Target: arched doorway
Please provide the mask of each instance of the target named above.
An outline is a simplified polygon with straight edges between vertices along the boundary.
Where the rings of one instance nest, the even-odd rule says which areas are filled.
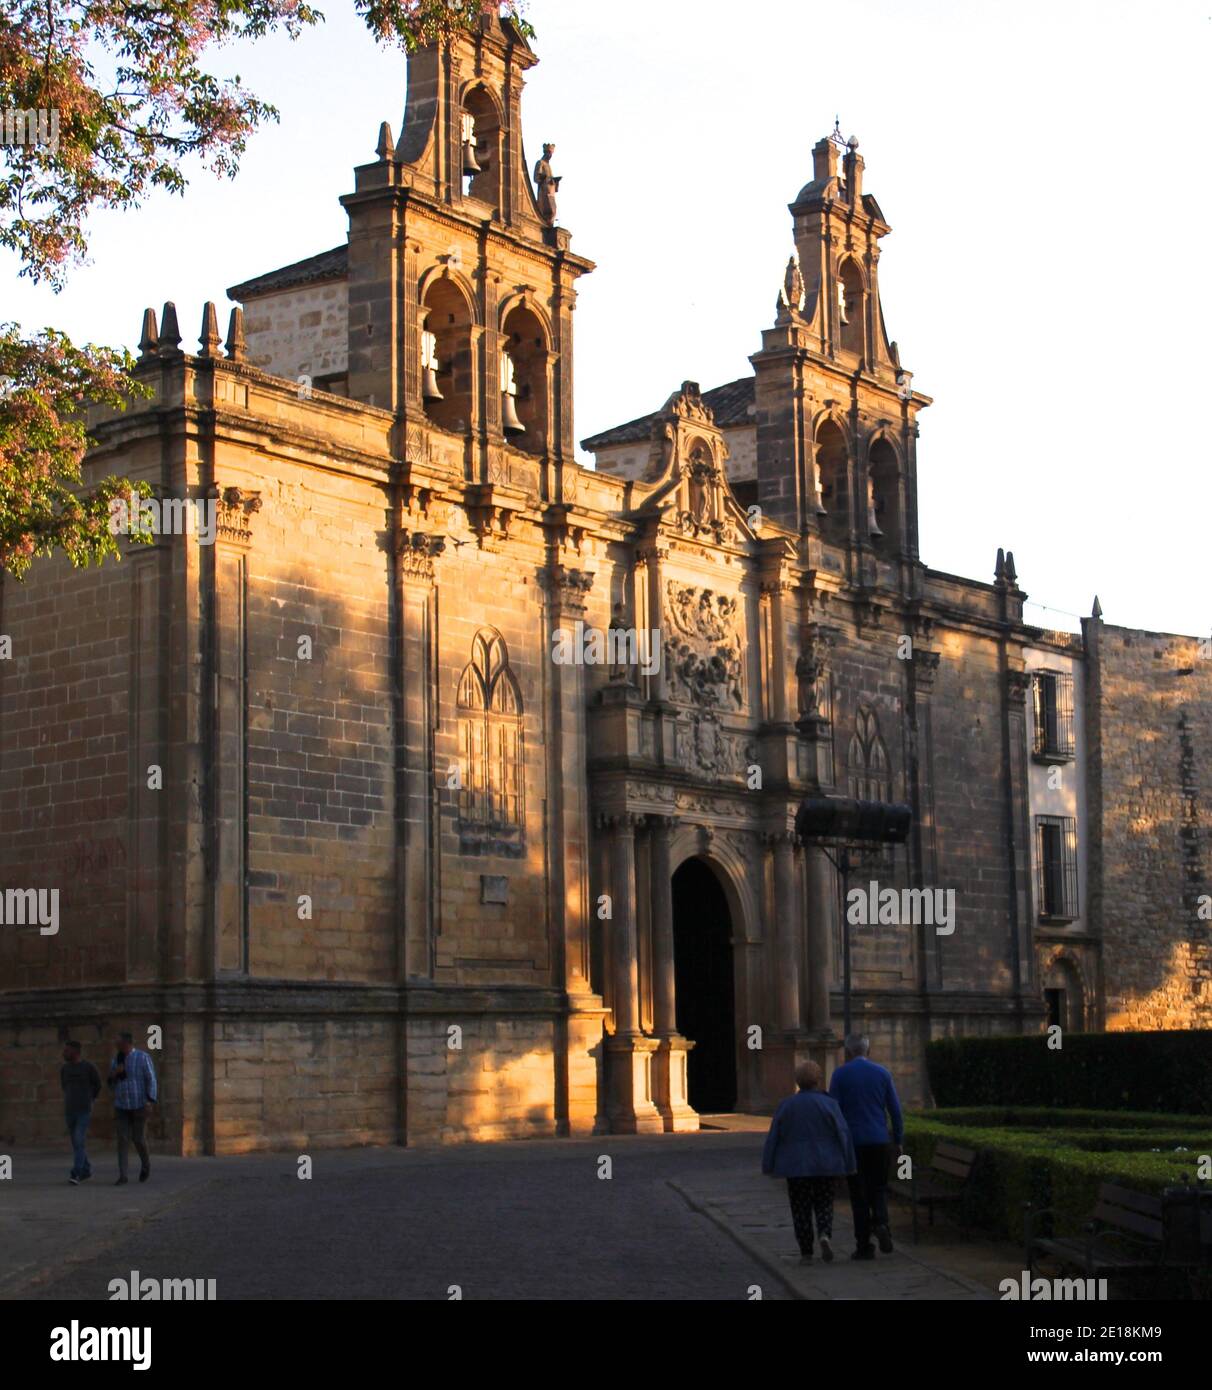
[[[737,1101],[737,1077],[731,912],[719,880],[703,860],[691,857],[674,873],[672,881],[676,1016],[678,1032],[696,1044],[687,1058],[688,1103],[701,1114],[732,1111]]]
[[[1048,1026],[1059,1025],[1064,1032],[1080,1032],[1085,1030],[1085,994],[1080,974],[1072,960],[1064,954],[1054,956],[1045,975],[1043,993],[1048,1012]]]

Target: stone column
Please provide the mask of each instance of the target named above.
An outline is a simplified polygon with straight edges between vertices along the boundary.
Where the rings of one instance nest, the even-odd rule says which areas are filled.
[[[665,1127],[661,1116],[653,1103],[651,1064],[657,1041],[642,1034],[639,1027],[638,990],[638,958],[635,905],[635,831],[641,818],[627,811],[605,818],[611,834],[611,913],[614,1031],[606,1041],[608,1068],[608,1117],[612,1133],[661,1132]]]
[[[611,891],[611,917],[615,947],[613,954],[615,1035],[639,1034],[638,967],[638,947],[635,902],[635,834],[640,818],[628,812],[613,818],[613,841]]]
[[[249,973],[248,889],[246,856],[248,696],[246,683],[248,558],[252,516],[261,509],[261,495],[229,487],[219,490],[217,501],[217,542],[214,548],[213,654],[214,672],[213,810],[216,840],[214,899],[215,943],[214,969],[216,974]]]
[[[397,920],[398,924],[396,971],[398,983],[433,978],[435,947],[433,924],[434,870],[432,843],[434,767],[432,700],[436,640],[433,603],[436,563],[445,549],[445,537],[411,528],[417,517],[404,514],[396,539],[398,632],[395,636],[400,686],[396,757]]]
[[[801,1057],[803,1037],[800,1003],[800,959],[802,923],[796,882],[793,833],[785,830],[767,834],[762,838],[772,860],[773,900],[770,927],[765,936],[772,963],[773,993],[767,1012],[775,1026],[763,1037],[762,1054],[763,1087],[768,1105],[794,1091],[794,1069]]]
[[[687,1095],[687,1056],[694,1043],[681,1036],[677,1030],[670,839],[677,822],[676,817],[648,816],[650,839],[653,1010],[653,1029],[659,1044],[653,1063],[654,1100],[667,1132],[697,1130],[699,1126],[697,1113],[689,1106]]]
[[[915,775],[911,784],[911,797],[914,813],[913,842],[919,877],[918,886],[936,886],[938,882],[938,859],[934,807],[933,766],[933,690],[941,655],[915,643],[911,668],[912,750]],[[943,938],[923,927],[921,934],[921,986],[927,990],[941,988],[943,983]]]
[[[832,927],[835,904],[834,870],[822,849],[810,845],[806,850],[808,891],[807,920],[808,973],[809,977],[806,1024],[809,1031],[815,1033],[831,1030],[830,1004],[829,937]]]
[[[583,665],[550,663],[544,728],[549,749],[547,843],[549,909],[553,932],[555,983],[566,992],[567,1016],[561,1023],[557,1070],[558,1086],[564,1095],[565,1112],[559,1116],[560,1133],[591,1134],[597,1118],[599,1067],[605,1010],[591,983],[589,878],[590,868],[588,788],[583,779],[564,776],[564,768],[585,768],[587,753],[586,702]],[[544,650],[550,654],[554,632],[583,620],[594,575],[556,562],[539,575],[546,596]],[[615,894],[613,883],[606,890]]]
[[[791,1033],[800,1028],[799,967],[800,915],[798,909],[794,868],[794,837],[789,831],[771,836],[773,845],[776,922],[776,1014],[780,1030]]]
[[[1004,709],[1009,865],[1012,871],[1013,915],[1011,960],[1018,976],[1016,994],[1034,997],[1038,994],[1037,968],[1033,943],[1028,777],[1027,724],[1026,705],[1032,678],[1030,671],[1010,668],[1006,674],[1006,698]]]

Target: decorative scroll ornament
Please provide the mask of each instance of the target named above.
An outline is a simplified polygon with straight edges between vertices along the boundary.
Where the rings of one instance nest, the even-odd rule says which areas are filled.
[[[262,500],[260,492],[250,492],[231,486],[222,490],[218,497],[217,532],[220,539],[246,544],[251,541],[251,517],[262,509]]]
[[[402,530],[398,541],[398,551],[404,576],[411,578],[432,579],[434,575],[434,562],[446,549],[446,537],[407,530]]]

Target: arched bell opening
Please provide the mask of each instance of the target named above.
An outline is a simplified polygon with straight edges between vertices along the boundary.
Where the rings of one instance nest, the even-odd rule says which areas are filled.
[[[861,270],[853,259],[847,258],[840,264],[838,276],[838,313],[840,344],[843,350],[863,357],[865,347],[865,289]]]
[[[502,427],[508,441],[516,448],[538,455],[546,453],[549,434],[549,409],[547,375],[547,343],[544,328],[538,316],[525,305],[520,304],[509,313],[503,326],[500,391]]]
[[[845,435],[834,420],[825,420],[818,430],[816,440],[816,462],[820,504],[824,510],[817,516],[822,537],[840,546],[846,543],[850,528],[850,505],[848,479],[848,451]]]
[[[901,548],[900,485],[898,457],[895,448],[885,439],[880,439],[871,447],[867,480],[867,524],[868,534],[876,548],[891,555],[899,552]]]
[[[462,292],[449,278],[434,279],[426,290],[421,307],[421,396],[426,415],[437,426],[455,432],[465,432],[471,422],[474,387],[471,310]]]
[[[466,195],[499,209],[501,205],[502,137],[500,114],[486,88],[478,86],[469,90],[465,96],[461,115],[460,152]]]

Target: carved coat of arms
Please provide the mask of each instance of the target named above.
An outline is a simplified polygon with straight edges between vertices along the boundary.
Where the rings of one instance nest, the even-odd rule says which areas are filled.
[[[706,708],[740,709],[744,702],[738,598],[669,581],[666,586],[666,621],[665,658],[672,698]]]

